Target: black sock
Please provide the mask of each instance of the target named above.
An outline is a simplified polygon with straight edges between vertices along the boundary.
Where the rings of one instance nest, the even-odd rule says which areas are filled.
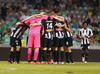
[[[36,60],[33,61],[36,62]]]
[[[16,61],[19,62],[20,56],[20,51],[16,51]]]
[[[49,55],[48,60],[49,62],[52,58],[52,50],[50,50],[48,51]]]
[[[34,54],[34,50],[32,50],[31,60],[28,61],[31,62]]]
[[[47,61],[47,50],[43,50],[43,53],[44,61]]]
[[[86,53],[85,56],[85,61],[87,61],[88,57],[88,53]]]
[[[54,61],[57,62],[57,60],[58,52],[56,51],[54,51]]]
[[[69,53],[69,58],[71,62],[72,63],[73,63],[72,54],[72,52]]]
[[[44,60],[44,56],[42,55],[42,60],[43,62]],[[42,53],[43,54],[43,50],[42,49]]]
[[[68,52],[65,53],[66,57],[66,62],[69,63],[69,57]]]
[[[57,51],[57,62],[59,62],[59,51]]]
[[[84,57],[84,53],[80,54],[83,56],[81,57]]]
[[[61,62],[64,62],[64,51],[60,51],[61,58]]]
[[[50,61],[50,53],[48,49],[47,52],[47,61]]]
[[[13,54],[13,62],[15,62],[15,51]]]
[[[39,51],[39,61],[42,61],[41,57],[42,55],[41,48]]]
[[[13,52],[11,51],[10,50],[9,55],[8,61],[11,62],[11,60],[13,56]]]

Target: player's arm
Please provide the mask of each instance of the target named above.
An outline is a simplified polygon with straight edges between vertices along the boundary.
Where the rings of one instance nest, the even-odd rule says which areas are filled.
[[[91,29],[89,32],[89,36],[86,36],[85,34],[85,38],[93,38],[93,34]]]
[[[79,38],[82,39],[83,39],[83,37],[81,31],[79,31],[78,34]]]
[[[30,24],[30,26],[37,26],[42,24],[40,23],[33,23],[35,24]]]
[[[46,15],[42,14],[40,15],[44,16],[49,17]]]
[[[22,26],[24,24],[28,25],[31,18],[32,18],[36,15],[33,15],[29,17],[24,20],[21,21]]]
[[[17,26],[22,23],[20,22],[18,22],[15,24]]]
[[[36,15],[33,15],[29,17],[24,20],[21,21],[24,22],[34,17]]]
[[[64,17],[60,16],[53,16],[53,18],[59,21],[64,22],[65,22],[64,19]]]
[[[41,20],[39,23],[30,24],[30,26],[37,26],[41,25],[41,21],[42,22]]]
[[[55,17],[53,17],[59,21],[64,22],[64,19],[59,18]]]
[[[92,36],[89,36],[85,35],[85,38],[93,38],[93,34]]]
[[[54,26],[60,27],[64,27],[65,25],[64,24],[62,25],[57,24]]]
[[[64,24],[66,30],[72,33],[73,34],[76,32],[71,30],[71,29],[66,26],[66,24]]]
[[[30,26],[34,26],[43,25],[44,21],[45,20],[41,20],[40,22],[39,20],[39,23],[30,24]]]

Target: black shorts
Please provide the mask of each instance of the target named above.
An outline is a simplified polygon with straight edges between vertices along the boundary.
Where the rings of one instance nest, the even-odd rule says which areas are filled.
[[[68,37],[70,38],[65,38],[65,46],[68,47],[73,46],[73,41],[72,37]]]
[[[86,45],[81,45],[81,50],[87,50],[85,49],[89,50],[90,48],[90,44],[84,44]]]
[[[53,47],[61,47],[65,45],[64,42],[65,44],[64,39],[65,38],[60,39],[55,37],[53,40]]]
[[[41,37],[41,47],[45,47],[50,48],[52,47],[53,41],[50,39],[46,39],[48,38]]]
[[[21,46],[21,39],[17,39],[17,38],[10,37],[10,43],[11,47]]]

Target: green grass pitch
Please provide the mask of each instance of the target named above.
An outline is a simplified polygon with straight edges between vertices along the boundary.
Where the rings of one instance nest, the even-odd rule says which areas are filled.
[[[12,64],[7,64],[7,61],[0,61],[0,74],[100,74],[100,62],[90,62],[86,63],[80,62],[74,62],[74,64],[73,65],[69,64],[60,65],[59,63],[59,65],[55,65],[51,64],[47,65],[42,64],[40,65],[27,64],[27,62],[26,61],[22,61],[22,63],[20,64],[14,64],[16,63]]]

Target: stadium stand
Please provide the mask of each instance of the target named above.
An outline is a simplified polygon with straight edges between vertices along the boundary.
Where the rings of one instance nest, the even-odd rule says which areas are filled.
[[[74,46],[79,46],[80,44],[80,40],[78,36],[78,32],[82,27],[82,23],[83,21],[87,21],[89,25],[89,29],[90,28],[92,29],[94,34],[94,38],[89,41],[91,41],[91,45],[95,46],[99,46],[100,44],[100,15],[99,11],[100,7],[100,1],[98,0],[90,0],[92,1],[88,0],[15,0],[17,1],[13,0],[0,0],[0,19],[5,21],[5,22],[3,25],[0,21],[0,34],[1,38],[0,40],[0,44],[9,44],[10,40],[9,37],[11,36],[7,34],[7,33],[6,31],[3,39],[2,35],[4,34],[1,33],[2,27],[2,25],[8,26],[7,25],[12,29],[12,28],[16,22],[20,21],[20,19],[23,15],[24,17],[26,12],[27,12],[29,16],[34,14],[39,11],[40,12],[44,11],[47,12],[49,12],[47,11],[58,13],[59,11],[66,20],[67,18],[67,22],[68,20],[70,25],[73,31],[74,29],[76,32],[74,36],[73,35],[74,42],[73,40]],[[25,43],[27,38],[26,35],[28,35],[28,29],[23,36],[23,38],[25,41]],[[72,20],[69,21],[69,19],[70,19]],[[69,16],[66,15],[70,14],[69,15]]]

